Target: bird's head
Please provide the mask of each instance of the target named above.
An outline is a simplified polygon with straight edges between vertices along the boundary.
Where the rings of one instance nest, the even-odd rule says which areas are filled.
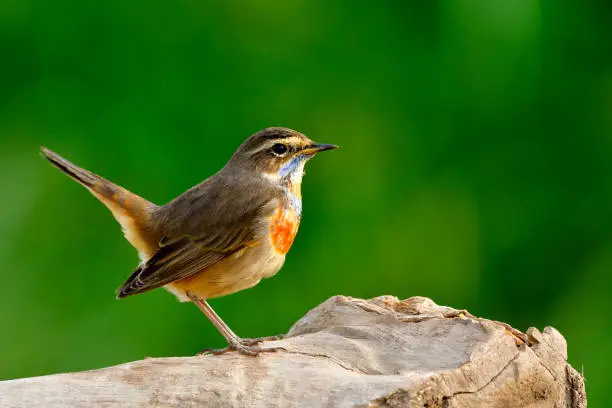
[[[271,127],[260,131],[249,137],[238,149],[232,158],[232,162],[240,162],[240,164],[258,172],[273,182],[297,184],[301,183],[305,163],[319,152],[338,148],[336,145],[316,143],[301,133],[287,128]]]

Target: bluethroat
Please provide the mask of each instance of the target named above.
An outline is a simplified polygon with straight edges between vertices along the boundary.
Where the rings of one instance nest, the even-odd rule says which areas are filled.
[[[48,149],[41,148],[42,155],[59,169],[84,186],[109,209],[121,226],[125,237],[138,251],[141,263],[118,290],[117,298],[122,298],[163,287],[183,302],[188,301],[194,302],[227,340],[230,346],[222,351],[233,350],[250,355],[276,349],[263,347],[260,343],[263,339],[243,339],[236,335],[208,304],[208,299],[224,296],[257,285],[261,279],[273,276],[280,270],[296,235],[302,214],[301,185],[305,163],[319,152],[336,148],[335,145],[316,143],[301,133],[287,128],[273,127],[255,133],[244,142],[220,171],[166,204],[159,206],[93,173],[75,165]]]

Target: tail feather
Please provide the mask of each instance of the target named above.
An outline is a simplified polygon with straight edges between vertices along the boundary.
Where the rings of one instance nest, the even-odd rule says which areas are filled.
[[[115,218],[121,225],[125,236],[132,245],[137,249],[142,260],[150,258],[157,248],[158,239],[151,222],[151,215],[157,206],[137,195],[89,171],[75,165],[49,149],[41,146],[41,155],[60,170],[84,186],[110,210]]]

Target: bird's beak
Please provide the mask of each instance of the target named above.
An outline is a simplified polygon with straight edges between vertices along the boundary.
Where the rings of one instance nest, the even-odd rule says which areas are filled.
[[[335,149],[339,147],[339,146],[331,144],[322,144],[314,143],[310,145],[301,150],[301,154],[311,155],[322,151]]]

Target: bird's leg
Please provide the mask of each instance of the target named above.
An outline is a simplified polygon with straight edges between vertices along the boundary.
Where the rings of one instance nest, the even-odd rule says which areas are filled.
[[[187,295],[198,307],[215,326],[228,342],[229,346],[225,349],[215,350],[207,349],[197,354],[209,353],[216,354],[221,354],[231,350],[235,350],[241,353],[254,356],[259,354],[261,352],[268,352],[283,349],[282,347],[263,347],[255,346],[255,344],[262,341],[267,338],[255,339],[242,339],[233,332],[226,323],[222,320],[205,300],[191,294],[187,292]]]

